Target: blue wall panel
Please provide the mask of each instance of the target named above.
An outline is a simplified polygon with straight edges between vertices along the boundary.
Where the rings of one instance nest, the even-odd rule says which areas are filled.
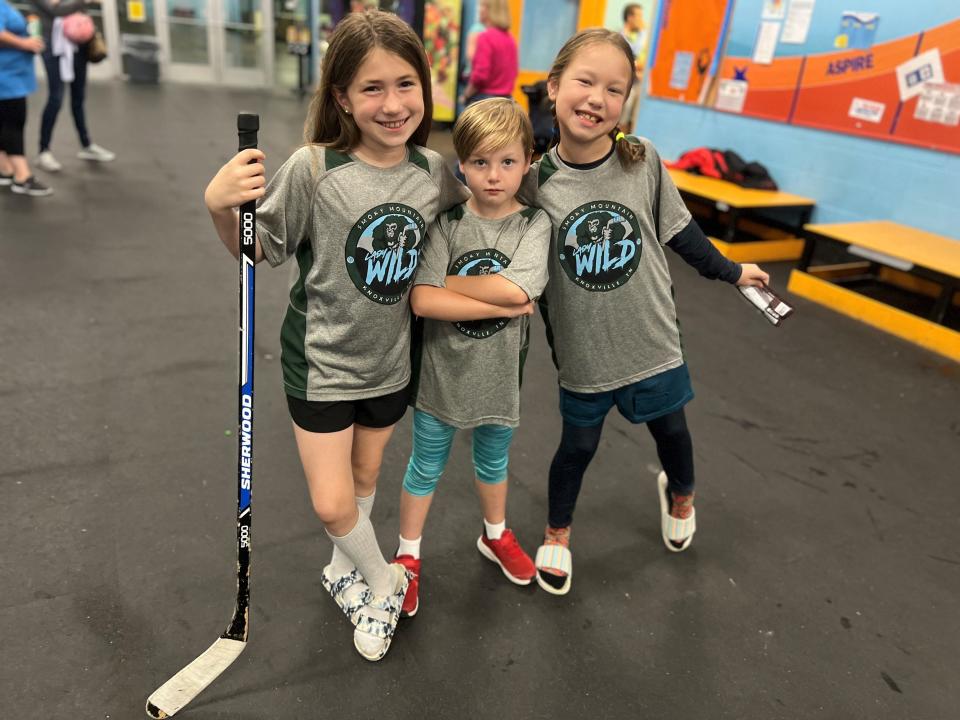
[[[704,146],[735,150],[745,158],[763,163],[783,190],[810,197],[817,201],[813,222],[844,222],[864,220],[889,219],[960,240],[960,202],[957,197],[960,184],[960,156],[737,116],[647,97],[642,99],[636,133],[651,138],[664,158],[671,159],[688,149]]]

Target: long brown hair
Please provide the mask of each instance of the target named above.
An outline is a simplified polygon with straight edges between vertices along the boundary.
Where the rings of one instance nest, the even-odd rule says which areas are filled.
[[[569,39],[558,52],[547,78],[548,83],[558,85],[562,75],[572,61],[577,52],[590,45],[602,43],[610,44],[622,52],[629,65],[631,76],[624,99],[625,103],[632,89],[635,58],[630,46],[620,33],[602,28],[591,28],[580,31]],[[615,141],[617,154],[623,166],[628,167],[643,160],[645,154],[644,145],[625,135],[617,139],[622,133],[616,125],[609,135]],[[554,105],[553,107],[555,128],[557,123]]]
[[[323,144],[335,150],[347,152],[359,143],[361,133],[352,117],[345,112],[334,96],[334,90],[345,93],[368,54],[377,47],[398,56],[416,69],[423,95],[424,118],[409,140],[415,144],[425,146],[430,132],[433,112],[432,85],[428,61],[422,44],[409,25],[392,13],[371,10],[361,13],[351,13],[338,23],[330,38],[328,49],[323,59],[320,83],[311,103],[304,129],[304,138],[307,143]]]

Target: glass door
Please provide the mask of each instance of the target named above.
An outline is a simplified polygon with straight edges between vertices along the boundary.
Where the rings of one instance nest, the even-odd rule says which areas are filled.
[[[266,84],[271,63],[265,44],[269,36],[265,33],[264,22],[270,22],[264,10],[270,0],[157,0],[162,29],[161,40],[165,48],[166,62],[161,76],[177,81],[259,86]]]
[[[215,58],[212,49],[213,32],[212,23],[212,0],[156,0],[158,8],[158,36],[164,51],[164,61],[161,73],[161,80],[193,82],[214,82],[216,78]]]
[[[290,41],[299,42],[305,39],[309,40],[309,24],[310,0],[273,0],[273,21],[274,25],[273,38],[274,85],[296,89],[299,83],[301,70],[301,61],[305,63],[303,71],[307,76],[304,80],[310,82],[310,67],[300,56],[290,52]]]
[[[267,0],[221,0],[222,17],[220,25],[222,29],[219,51],[220,81],[230,84],[264,85],[270,75],[267,71],[272,59],[267,52],[268,36],[265,32],[264,24],[270,20],[270,8]]]
[[[116,48],[111,46],[109,41],[110,33],[107,28],[109,8],[104,8],[100,3],[86,6],[85,12],[91,16],[98,31],[105,40],[108,50],[107,58],[99,63],[88,65],[88,79],[93,80],[107,79],[113,76],[114,72],[112,57],[117,55]]]
[[[210,34],[208,5],[207,0],[160,0],[166,4],[167,16],[168,45],[170,69],[179,72],[193,73],[195,77],[187,79],[212,79],[212,60],[210,52]]]

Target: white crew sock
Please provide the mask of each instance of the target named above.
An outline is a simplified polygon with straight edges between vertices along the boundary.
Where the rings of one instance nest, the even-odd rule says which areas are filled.
[[[486,537],[491,540],[499,540],[506,527],[505,523],[505,519],[498,523],[493,524],[484,519],[484,524]]]
[[[372,524],[367,516],[361,513],[354,528],[342,537],[333,536],[328,532],[330,539],[343,554],[353,561],[374,594],[382,596],[392,594],[396,588],[396,577],[385,560],[380,550]]]
[[[335,544],[331,558],[329,575],[334,578],[342,576],[352,571],[355,567],[354,563],[340,551]],[[371,514],[375,499],[376,492],[367,497],[355,497],[360,514],[369,518]]]
[[[409,555],[416,559],[420,559],[420,549],[422,536],[414,540],[409,540],[400,535],[399,538],[399,547],[397,551],[397,555]]]

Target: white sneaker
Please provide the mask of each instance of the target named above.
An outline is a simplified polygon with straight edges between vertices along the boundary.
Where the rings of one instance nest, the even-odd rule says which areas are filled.
[[[115,153],[112,152],[93,143],[82,149],[77,153],[77,157],[81,159],[102,162],[109,162],[115,159]]]
[[[49,150],[40,153],[37,159],[37,166],[48,172],[57,172],[61,170],[62,166],[56,159]]]

